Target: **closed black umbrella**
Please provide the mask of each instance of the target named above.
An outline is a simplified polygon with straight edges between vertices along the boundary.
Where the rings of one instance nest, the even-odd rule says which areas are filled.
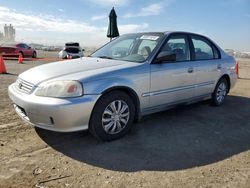
[[[114,7],[113,7],[109,15],[109,24],[107,33],[107,37],[111,39],[109,40],[112,40],[112,38],[119,36],[119,33],[117,25],[117,16],[115,12]]]

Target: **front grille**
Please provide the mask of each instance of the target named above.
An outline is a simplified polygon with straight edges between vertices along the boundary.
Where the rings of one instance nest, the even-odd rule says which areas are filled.
[[[19,78],[16,80],[16,88],[20,91],[24,93],[25,93],[29,94],[32,90],[34,86],[34,85],[30,83]]]

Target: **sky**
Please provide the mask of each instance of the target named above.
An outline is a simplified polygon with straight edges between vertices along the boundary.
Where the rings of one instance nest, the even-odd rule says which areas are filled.
[[[21,0],[1,0],[0,5],[0,31],[3,31],[4,24],[12,24],[16,30],[16,40],[21,42],[34,43],[41,43],[47,45],[62,45],[66,42],[73,41],[80,42],[82,46],[93,46],[97,47],[104,44],[110,40],[106,36],[108,24],[108,16],[111,9],[115,7],[117,16],[118,27],[120,34],[135,32],[154,31],[173,31],[173,30],[193,32],[203,34],[209,37],[224,49],[228,48],[240,51],[250,51],[250,0],[179,0],[161,0],[157,1],[149,0]]]

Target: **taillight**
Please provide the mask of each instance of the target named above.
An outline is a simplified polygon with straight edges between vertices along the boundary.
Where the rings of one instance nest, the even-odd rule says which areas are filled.
[[[237,60],[235,67],[237,77],[239,78],[239,62]]]

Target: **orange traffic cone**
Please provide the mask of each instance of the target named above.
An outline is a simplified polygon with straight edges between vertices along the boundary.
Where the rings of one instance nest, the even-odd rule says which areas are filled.
[[[23,56],[20,52],[18,60],[19,65],[20,64],[24,63],[23,62]]]
[[[0,56],[0,74],[4,74],[7,73],[6,68],[4,62],[4,60],[2,56]]]

